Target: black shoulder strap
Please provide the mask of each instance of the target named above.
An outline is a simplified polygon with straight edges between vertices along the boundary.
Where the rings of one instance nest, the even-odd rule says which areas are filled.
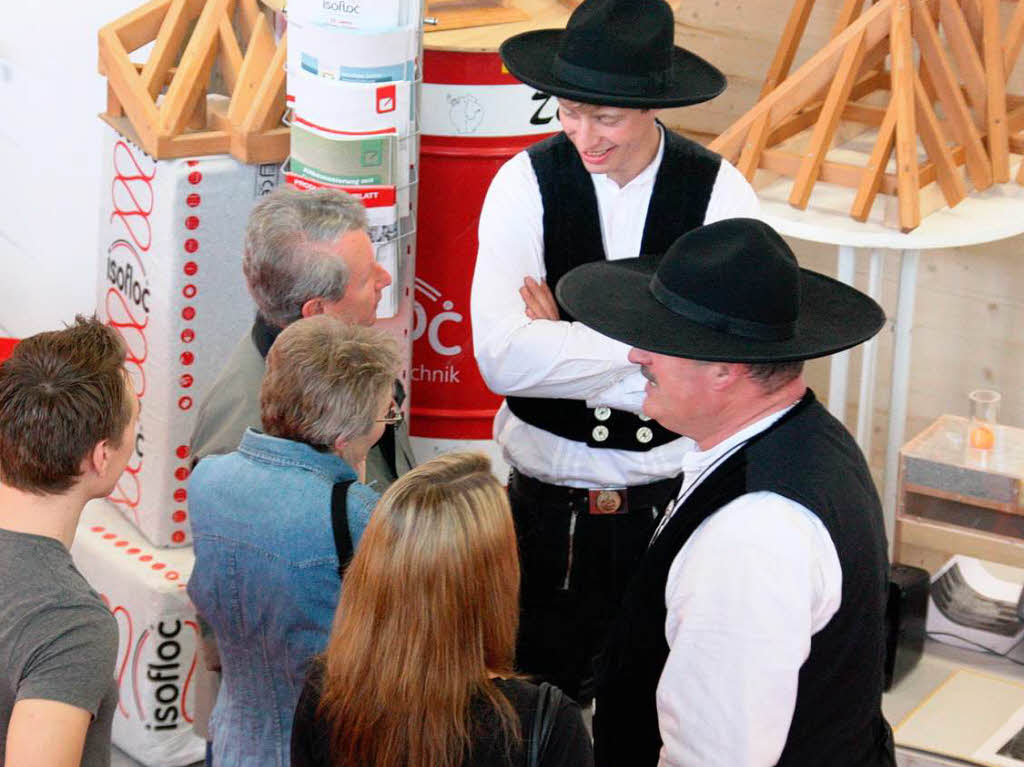
[[[528,767],[540,767],[544,753],[562,703],[563,694],[560,688],[543,681],[539,686],[537,705],[530,735],[528,761]]]
[[[339,577],[343,577],[344,571],[353,555],[353,548],[347,520],[347,496],[348,488],[356,480],[345,480],[333,484],[331,500],[331,518],[334,541],[339,563],[338,569]]]

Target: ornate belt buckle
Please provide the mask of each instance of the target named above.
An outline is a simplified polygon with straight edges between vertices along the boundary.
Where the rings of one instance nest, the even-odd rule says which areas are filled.
[[[612,515],[628,513],[628,501],[626,488],[598,488],[588,490],[588,514],[593,515]]]

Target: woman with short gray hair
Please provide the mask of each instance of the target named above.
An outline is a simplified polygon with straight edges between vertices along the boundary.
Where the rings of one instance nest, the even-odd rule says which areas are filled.
[[[188,591],[198,611],[212,627],[220,651],[222,684],[211,720],[215,764],[225,767],[288,764],[292,717],[311,657],[324,650],[340,588],[342,569],[363,532],[379,494],[365,483],[365,456],[387,425],[402,418],[392,395],[399,360],[397,344],[383,332],[344,323],[324,314],[296,321],[284,329],[270,349],[261,392],[262,432],[248,429],[235,453],[206,458],[194,469],[189,488],[196,561]]]

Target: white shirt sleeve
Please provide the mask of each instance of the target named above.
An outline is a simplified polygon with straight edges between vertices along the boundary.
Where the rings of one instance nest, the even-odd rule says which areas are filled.
[[[795,705],[799,669],[809,655],[811,636],[825,626],[836,612],[841,600],[841,571],[835,547],[822,522],[804,506],[771,492],[742,495],[703,522],[675,557],[666,586],[666,639],[671,649],[656,692],[659,724],[663,742],[659,767],[766,767],[777,763],[787,737]]]
[[[760,218],[760,206],[759,201],[751,185],[735,167],[723,158],[710,196],[703,223],[707,224],[729,218],[739,217]]]
[[[479,225],[479,247],[471,291],[471,307],[473,340],[477,364],[488,387],[496,393],[581,399],[600,393],[637,369],[625,358],[630,348],[577,322],[528,320],[519,290],[526,275],[542,281],[547,276],[543,256],[543,207],[537,182],[528,155],[522,151],[500,168],[485,197]]]

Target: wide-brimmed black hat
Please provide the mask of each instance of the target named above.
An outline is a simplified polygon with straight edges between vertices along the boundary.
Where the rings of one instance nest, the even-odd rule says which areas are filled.
[[[715,67],[698,56],[673,44],[674,22],[672,10],[664,0],[585,0],[572,14],[565,29],[534,30],[511,37],[500,46],[499,52],[508,70],[521,81],[551,95],[590,104],[635,108],[658,108],[690,105],[710,100],[722,92],[726,84],[724,75]]]
[[[673,243],[656,269],[653,259],[642,258],[590,263],[574,268],[557,283],[556,294],[563,307],[578,320],[601,333],[635,347],[662,354],[700,360],[753,363],[809,359],[835,353],[869,339],[879,331],[886,320],[880,306],[868,296],[832,278],[799,267],[791,249],[771,227],[759,220],[739,218],[724,220],[689,231]]]

